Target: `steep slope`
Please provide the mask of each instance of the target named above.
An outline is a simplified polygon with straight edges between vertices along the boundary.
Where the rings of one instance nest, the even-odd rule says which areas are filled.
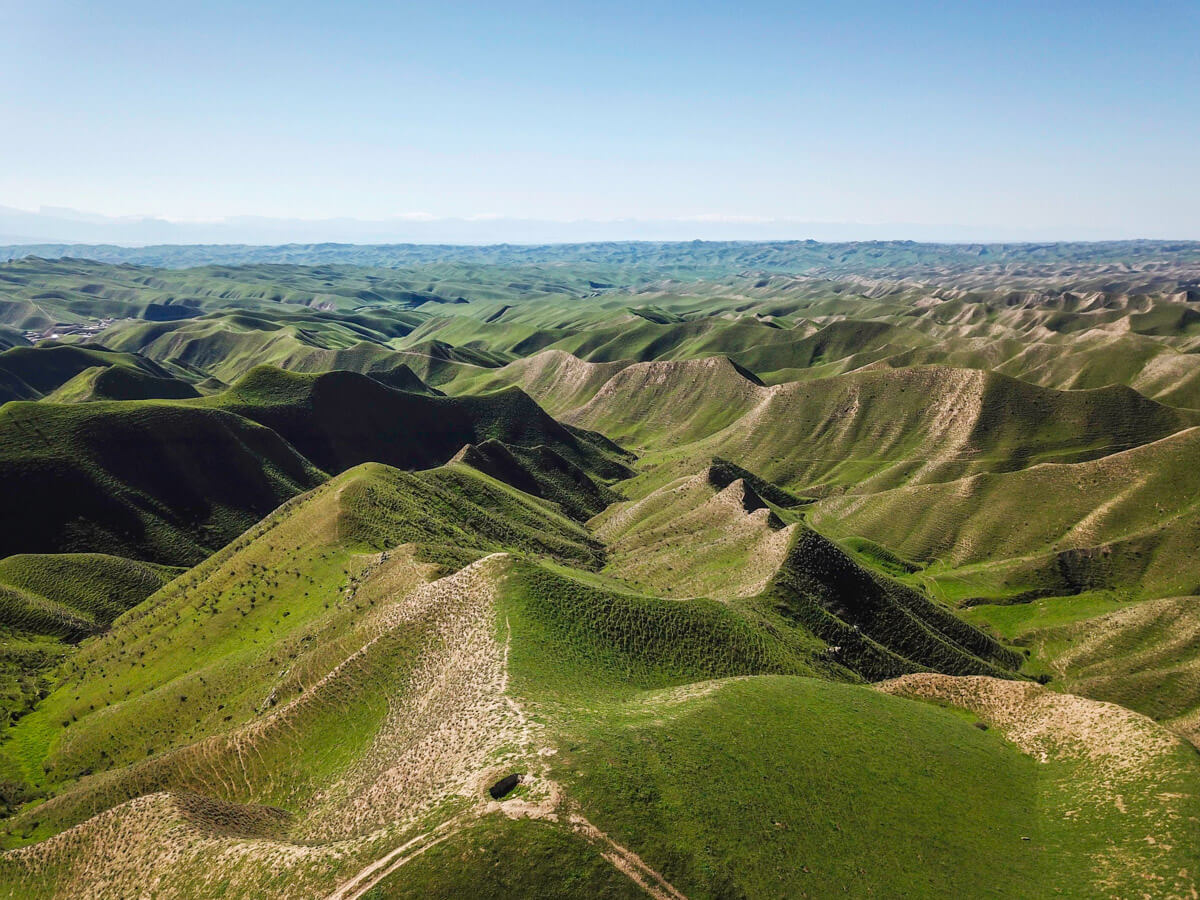
[[[36,347],[18,346],[0,353],[0,403],[10,400],[36,400],[51,394],[84,372],[94,369],[115,369],[115,386],[136,382],[156,383],[160,381],[175,382],[169,371],[149,360],[131,353],[116,352],[89,345],[45,344]],[[175,390],[187,391],[186,385],[177,381],[180,387]],[[114,396],[107,399],[131,399],[121,396]],[[195,396],[193,391],[178,396]]]
[[[1200,601],[1195,596],[1171,597],[1127,603],[1095,591],[1071,598],[1052,597],[1015,604],[972,606],[964,616],[978,626],[1003,636],[1007,641],[1030,648],[1037,663],[1065,689],[1082,696],[1118,704],[1153,718],[1200,748],[1200,643]]]
[[[617,493],[602,483],[598,483],[582,469],[569,461],[553,448],[542,445],[531,447],[512,446],[491,438],[477,445],[468,443],[452,458],[528,494],[554,502],[570,517],[584,522],[621,498]]]
[[[482,397],[451,398],[394,390],[370,378],[351,372],[332,372],[319,375],[304,375],[258,366],[224,393],[205,400],[203,404],[229,410],[273,429],[320,467],[335,473],[362,462],[374,461],[407,468],[423,468],[443,464],[466,444],[496,439],[516,446],[548,446],[575,464],[610,478],[628,473],[607,442],[588,439],[561,426],[518,388]]]
[[[1147,601],[1030,637],[1071,692],[1117,704],[1144,714],[1172,728],[1200,748],[1200,597],[1192,596]]]
[[[802,523],[786,506],[772,508],[751,485],[762,480],[729,464],[720,460],[699,474],[673,482],[635,501],[616,504],[588,523],[609,550],[604,573],[646,590],[671,597],[704,596],[728,601],[744,600],[753,615],[777,619],[775,627],[797,629],[825,644],[819,651],[832,667],[842,667],[870,680],[923,669],[959,674],[1011,675],[1023,658],[910,587],[864,567],[841,548]],[[768,492],[778,500],[789,497],[777,488]]]
[[[9,589],[31,606],[35,604],[46,613],[46,619],[34,621],[17,618],[11,601],[4,609],[4,625],[20,630],[59,634],[53,626],[61,622],[68,630],[59,636],[76,637],[102,629],[124,612],[160,588],[180,570],[94,553],[74,554],[20,554],[0,559],[0,589]]]
[[[1007,677],[1022,664],[1021,656],[910,587],[863,567],[826,537],[800,524],[781,566],[771,580],[764,595],[780,615],[812,632],[830,645],[826,655],[869,680],[929,669],[953,675],[982,674]]]
[[[24,513],[19,517],[5,517],[0,528],[0,556],[30,552],[99,552],[172,564],[195,563],[288,498],[318,482],[324,476],[274,432],[229,412],[168,404],[133,402],[70,405],[14,402],[0,408],[0,478],[6,486],[6,502]]]
[[[720,431],[751,411],[771,393],[756,378],[724,357],[712,357],[700,360],[637,363],[622,369],[600,387],[586,404],[564,415],[564,421],[600,432],[617,441],[672,446],[697,440]]]
[[[710,469],[687,478],[679,479],[637,501],[612,505],[589,523],[598,538],[605,542],[610,554],[605,573],[669,597],[704,596],[722,599],[753,596],[761,592],[783,562],[796,525],[785,525],[743,477],[720,484],[719,473]]]
[[[977,370],[926,368],[863,371],[819,380],[763,387],[724,359],[635,365],[618,372],[585,406],[564,415],[564,421],[599,431],[614,439],[668,452],[660,478],[695,464],[695,457],[719,455],[736,461],[772,480],[799,491],[868,493],[911,482],[939,482],[983,471],[1005,472],[1046,461],[1070,462],[1099,457],[1162,438],[1196,423],[1197,414],[1160,405],[1127,388],[1115,387],[1092,391],[1054,391]]]
[[[302,726],[286,715],[269,728],[260,719],[269,709],[291,705],[298,714],[328,716],[340,695],[361,705],[312,723],[313,748],[288,765],[300,780],[290,789],[293,800],[325,773],[368,751],[368,745],[330,743],[362,714],[378,726],[379,707],[389,704],[374,678],[401,679],[388,690],[398,698],[412,672],[413,634],[393,622],[394,635],[358,662],[355,651],[371,642],[405,593],[436,576],[441,561],[455,568],[498,547],[541,554],[582,567],[598,565],[598,547],[579,526],[548,505],[458,464],[413,474],[371,463],[350,471],[291,502],[239,539],[114,623],[113,629],[79,648],[56,691],[20,722],[0,755],[6,772],[18,772],[36,788],[71,783],[83,773],[99,773],[41,808],[36,817],[43,827],[69,825],[106,807],[158,789],[219,791],[232,802],[220,766],[238,763],[229,755],[197,768],[198,757],[237,751],[216,737],[241,726],[266,736],[279,753],[292,753],[289,729]],[[244,788],[265,801],[277,787],[275,764],[263,759],[258,781]],[[425,615],[447,629],[444,589],[427,596]],[[326,815],[354,815],[333,798],[315,799]],[[328,675],[328,689],[316,689]]]
[[[862,535],[911,558],[940,563],[926,571],[927,576],[967,577],[975,596],[1068,594],[1094,588],[1112,588],[1137,597],[1191,594],[1200,586],[1194,571],[1194,550],[1200,537],[1197,515],[1200,479],[1195,462],[1200,451],[1200,429],[1192,428],[1155,442],[1088,462],[1038,465],[1019,472],[980,475],[943,484],[914,485],[863,497],[841,497],[822,500],[813,511],[813,524],[841,535]]]

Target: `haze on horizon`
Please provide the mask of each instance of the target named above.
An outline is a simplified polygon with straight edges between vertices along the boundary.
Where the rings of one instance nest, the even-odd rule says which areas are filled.
[[[768,238],[978,240],[1200,238],[1200,109],[1200,8],[1190,3],[937,4],[798,4],[756,0],[742,5],[618,2],[601,5],[505,4],[256,3],[251,10],[224,0],[187,8],[130,0],[100,6],[69,0],[0,5],[0,109],[7,135],[0,147],[0,241],[444,241]]]

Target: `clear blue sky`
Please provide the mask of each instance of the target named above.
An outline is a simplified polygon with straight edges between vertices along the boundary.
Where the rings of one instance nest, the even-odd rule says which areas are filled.
[[[148,214],[191,219],[246,214],[286,217],[497,216],[558,219],[754,217],[823,221],[1104,228],[1122,233],[1200,238],[1200,3],[696,3],[628,2],[370,3],[87,2],[0,0],[0,206],[64,206],[112,215]]]

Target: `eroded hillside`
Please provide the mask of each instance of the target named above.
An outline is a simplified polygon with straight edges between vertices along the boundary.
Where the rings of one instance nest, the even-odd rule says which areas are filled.
[[[0,470],[7,498],[0,536],[0,897],[479,897],[1194,896],[1200,876],[1199,566],[1200,274],[1192,244],[992,246],[745,244],[416,249],[356,248],[358,265],[332,265],[322,249],[291,247],[292,265],[243,247],[179,269],[26,258],[0,267]]]

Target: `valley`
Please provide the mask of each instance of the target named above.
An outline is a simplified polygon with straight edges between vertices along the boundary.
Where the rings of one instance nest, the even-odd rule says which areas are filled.
[[[1200,870],[1200,243],[1139,241],[1075,244],[699,242],[522,246],[324,245],[0,247],[0,815],[0,897],[314,898],[497,897],[1195,897]]]

